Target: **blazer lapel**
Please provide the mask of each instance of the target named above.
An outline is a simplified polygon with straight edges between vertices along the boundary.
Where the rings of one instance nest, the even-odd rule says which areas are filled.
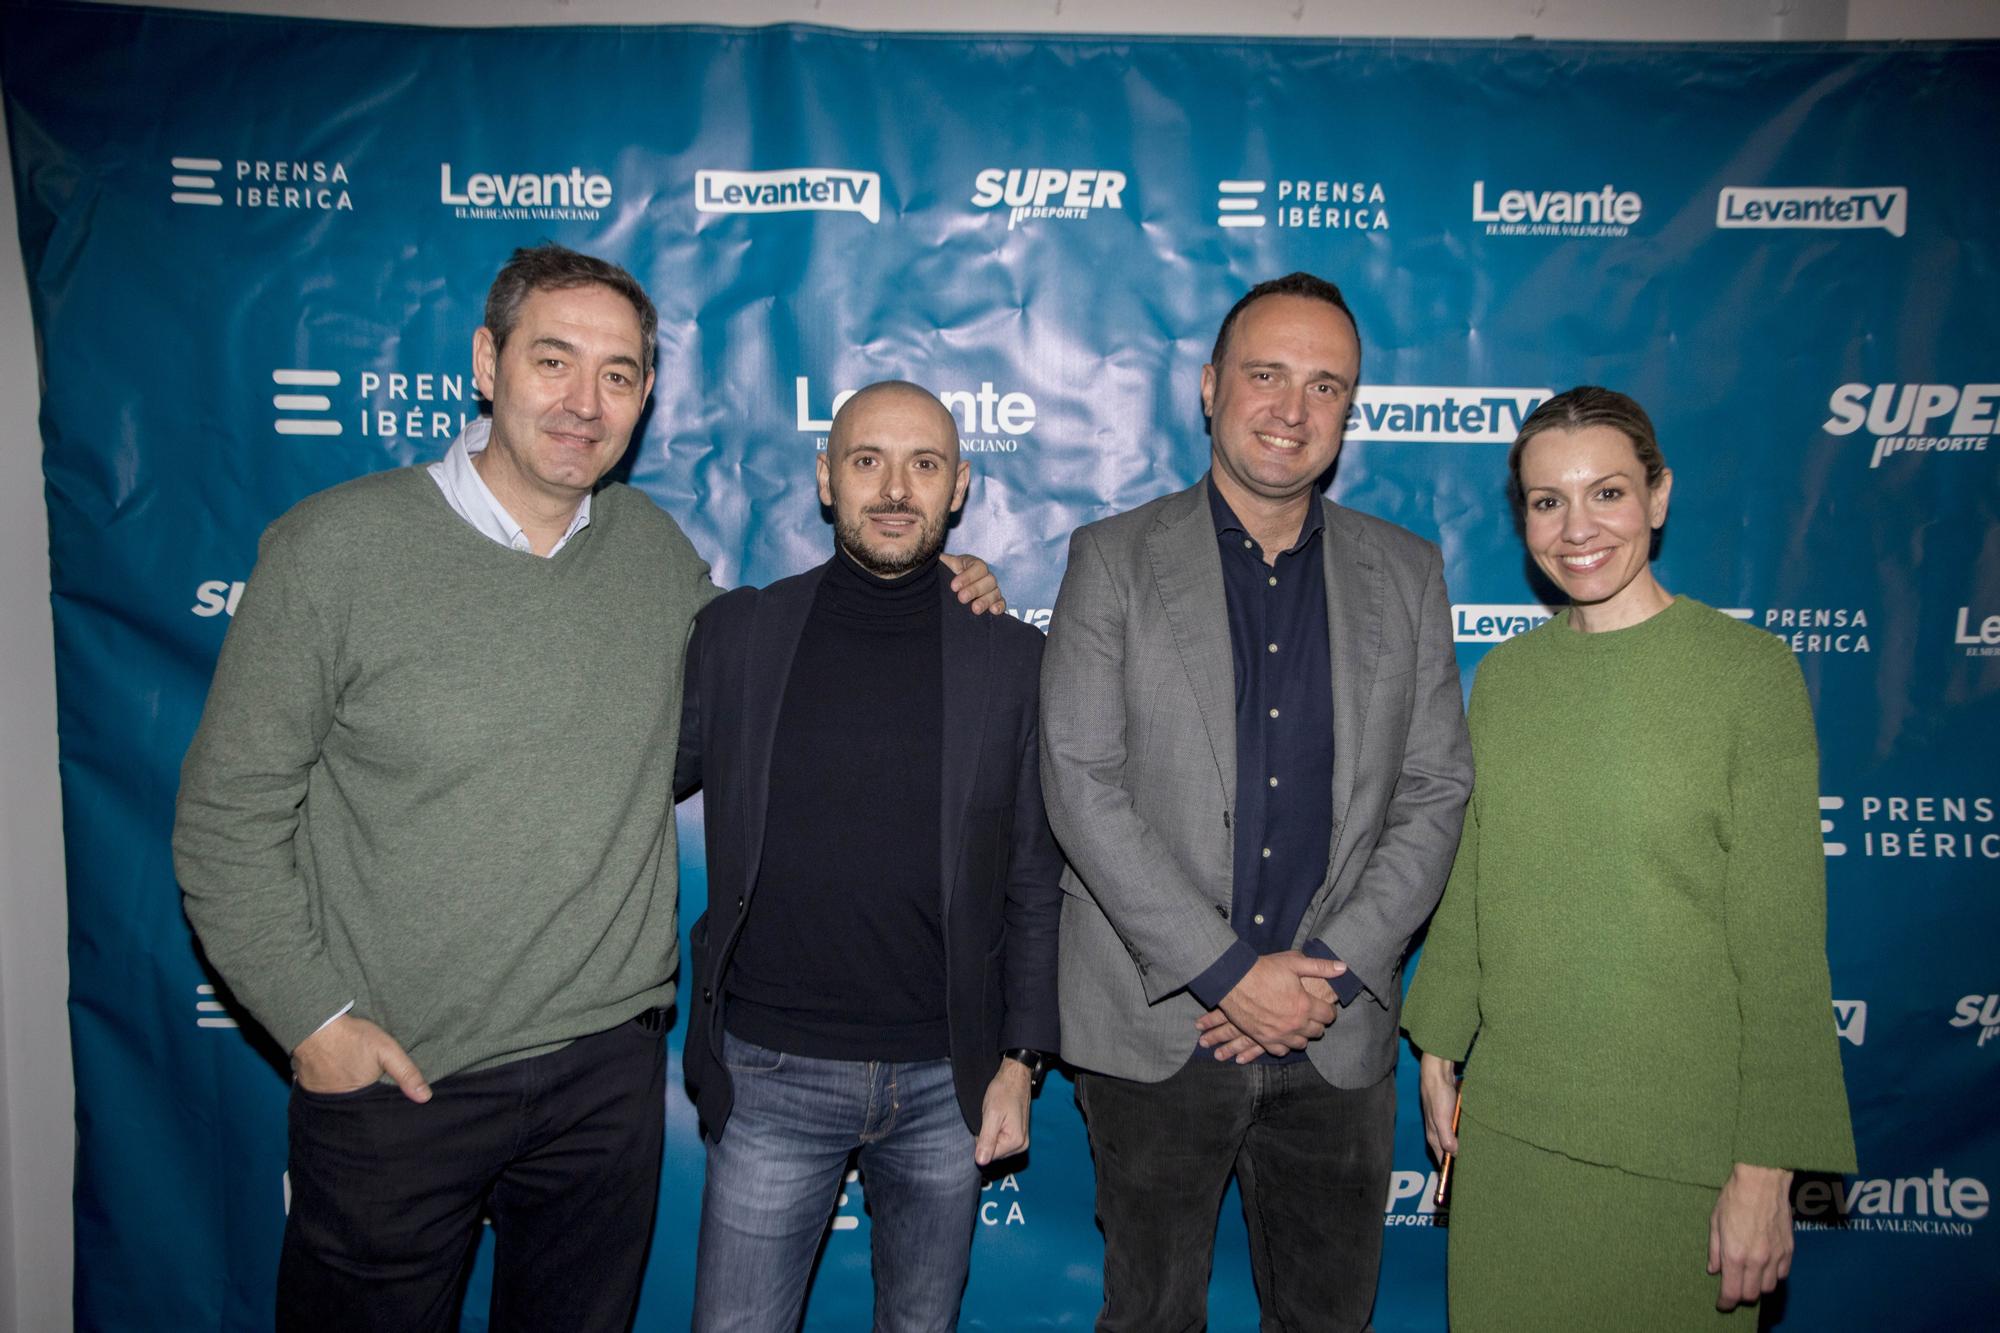
[[[1227,607],[1216,535],[1209,511],[1206,479],[1176,497],[1183,502],[1167,507],[1147,538],[1148,555],[1180,658],[1192,686],[1201,719],[1210,741],[1227,808],[1233,809],[1236,793],[1235,680]]]
[[[825,566],[805,577],[767,590],[760,597],[752,623],[740,725],[743,754],[753,757],[744,790],[746,866],[745,893],[756,885],[760,869],[768,807],[770,773],[779,715],[796,652]]]
[[[1346,813],[1355,785],[1369,700],[1379,660],[1384,585],[1375,550],[1339,506],[1326,501],[1326,525],[1323,545],[1331,669],[1334,754],[1332,805],[1336,837],[1328,865],[1339,865],[1347,831]]]
[[[948,921],[958,865],[960,842],[982,754],[989,711],[993,626],[958,603],[945,578],[939,578],[942,609],[941,642],[943,671],[942,768],[940,791],[941,912]]]

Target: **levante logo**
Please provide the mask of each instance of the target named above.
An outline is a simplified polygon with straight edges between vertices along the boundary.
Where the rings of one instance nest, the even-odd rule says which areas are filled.
[[[1011,453],[1018,451],[1022,438],[1035,429],[1038,411],[1033,397],[1022,391],[1001,392],[991,381],[982,381],[977,389],[941,389],[936,395],[958,423],[962,452]],[[816,447],[824,449],[834,416],[858,390],[850,388],[835,392],[824,417],[815,417],[809,376],[795,377],[795,428],[799,433],[816,435]]]
[[[1487,182],[1478,179],[1472,185],[1472,219],[1483,224],[1489,236],[1624,237],[1643,216],[1644,202],[1638,193],[1608,184],[1594,190],[1550,190],[1504,189],[1489,193]]]
[[[1539,604],[1452,604],[1453,639],[1458,643],[1494,644],[1539,627],[1554,617],[1555,609]]]
[[[1978,616],[1969,605],[1957,608],[1954,642],[1969,657],[1989,657],[2000,656],[2000,614]]]
[[[498,173],[485,171],[461,172],[450,162],[440,164],[440,203],[453,208],[455,217],[462,219],[501,220],[598,220],[614,198],[610,178],[575,165],[560,171]]]
[[[1843,1228],[1856,1231],[1887,1231],[1967,1237],[1990,1212],[1990,1193],[1984,1181],[1974,1177],[1951,1177],[1940,1167],[1927,1174],[1900,1178],[1833,1180],[1813,1178],[1802,1181],[1796,1189],[1795,1207],[1799,1228],[1809,1230]]]

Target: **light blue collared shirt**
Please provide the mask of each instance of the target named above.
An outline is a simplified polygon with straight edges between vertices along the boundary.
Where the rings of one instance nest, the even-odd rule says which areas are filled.
[[[531,543],[520,525],[491,492],[473,464],[473,457],[487,447],[491,430],[491,420],[483,417],[468,424],[440,460],[427,466],[451,509],[488,539],[517,551],[532,553]],[[591,496],[585,494],[566,532],[550,549],[550,558],[590,522]]]

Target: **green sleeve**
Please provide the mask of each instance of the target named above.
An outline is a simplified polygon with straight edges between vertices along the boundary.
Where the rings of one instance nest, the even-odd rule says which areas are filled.
[[[257,564],[227,632],[199,727],[183,765],[172,843],[186,911],[210,960],[234,993],[286,1051],[291,1050],[357,996],[328,962],[295,853],[307,780],[331,724],[337,684],[338,632],[312,595],[308,573],[332,563],[301,549],[294,526],[282,519],[264,534]]]
[[[1464,1060],[1480,1025],[1477,899],[1481,801],[1475,775],[1475,789],[1468,804],[1454,861],[1443,897],[1430,925],[1402,1012],[1402,1025],[1420,1051],[1453,1060]],[[1476,682],[1468,719],[1477,737],[1480,692]]]
[[[1729,781],[1731,842],[1729,847],[1725,904],[1728,949],[1738,997],[1741,1030],[1734,1155],[1739,1162],[1792,1169],[1843,1172],[1855,1170],[1855,1157],[1835,1026],[1825,945],[1826,919],[1825,863],[1819,827],[1817,749],[1810,704],[1796,659],[1781,642],[1774,640],[1746,665],[1743,697],[1737,715]]]

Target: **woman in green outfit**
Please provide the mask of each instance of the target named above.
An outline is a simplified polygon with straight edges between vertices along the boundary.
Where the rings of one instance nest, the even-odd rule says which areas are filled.
[[[1468,710],[1478,775],[1454,869],[1404,1008],[1403,1023],[1421,1052],[1425,1127],[1433,1152],[1456,1152],[1449,1232],[1449,1310],[1458,1333],[1508,1329],[1672,1329],[1756,1325],[1755,1302],[1790,1271],[1792,1170],[1850,1172],[1856,1166],[1830,1002],[1814,727],[1800,669],[1783,641],[1661,587],[1650,567],[1653,539],[1666,517],[1672,482],[1645,411],[1625,395],[1585,386],[1550,399],[1526,420],[1510,455],[1511,484],[1531,556],[1571,603],[1547,625],[1495,647],[1480,667]],[[1468,1061],[1462,1090],[1452,1080],[1456,1061]]]

